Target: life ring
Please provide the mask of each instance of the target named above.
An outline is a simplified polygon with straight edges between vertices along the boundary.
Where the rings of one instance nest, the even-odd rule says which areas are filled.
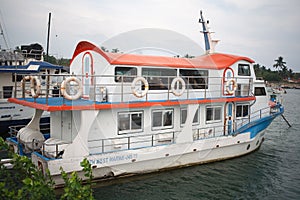
[[[41,85],[40,81],[37,76],[30,76],[30,80],[31,94],[33,98],[37,98],[40,95]]]
[[[133,81],[131,85],[132,92],[135,96],[139,98],[144,97],[147,93],[149,89],[149,85],[147,80],[143,77],[136,77]],[[138,89],[137,90],[138,82],[142,82],[143,86],[144,84],[144,89],[143,91]]]
[[[81,96],[83,92],[82,84],[80,80],[78,78],[74,77],[69,77],[65,79],[61,84],[61,85],[60,89],[62,94],[66,99],[71,100],[75,100],[81,97]],[[79,88],[78,89],[76,94],[74,95],[70,95],[66,90],[66,85],[70,83],[71,81],[72,83],[72,81],[77,83]]]
[[[231,79],[227,81],[226,84],[226,90],[227,94],[231,95],[234,94],[235,90],[237,89],[237,85],[235,80],[233,79]],[[232,86],[232,89],[230,89],[230,86]]]
[[[177,77],[173,79],[171,84],[171,88],[172,92],[175,96],[181,96],[184,92],[186,88],[186,85],[184,80],[180,77]],[[182,88],[178,91],[175,87],[177,82],[182,84]]]

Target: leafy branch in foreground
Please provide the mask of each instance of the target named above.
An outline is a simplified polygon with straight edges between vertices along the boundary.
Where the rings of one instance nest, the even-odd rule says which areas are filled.
[[[0,164],[0,199],[10,199],[14,200],[21,199],[30,199],[34,200],[39,199],[47,199],[51,200],[57,199],[55,195],[54,189],[54,183],[48,170],[46,178],[41,171],[36,167],[28,157],[16,154],[9,151],[9,147],[2,137],[0,137],[0,151],[8,151],[8,156],[12,159],[11,164],[12,162],[13,168],[8,170],[4,164]],[[64,194],[59,198],[64,199],[85,199],[89,200],[94,199],[92,192],[91,185],[91,181],[93,177],[90,163],[85,159],[80,163],[83,168],[84,175],[87,179],[87,184],[85,185],[82,184],[82,179],[78,177],[77,173],[75,171],[69,175],[61,169],[62,177],[65,182]]]

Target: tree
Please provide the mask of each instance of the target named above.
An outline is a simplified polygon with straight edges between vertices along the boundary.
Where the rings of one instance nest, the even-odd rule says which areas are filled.
[[[279,56],[278,59],[275,60],[276,63],[273,65],[274,68],[280,71],[281,70],[287,69],[286,64],[287,63],[283,61],[283,57],[281,56]]]
[[[186,54],[182,57],[185,58],[194,58],[196,56],[188,55],[190,54]]]
[[[101,50],[105,52],[109,52],[109,51],[106,47],[102,46],[101,45]]]
[[[114,48],[114,50],[113,48],[111,52],[114,53],[118,53],[120,50],[118,48]]]

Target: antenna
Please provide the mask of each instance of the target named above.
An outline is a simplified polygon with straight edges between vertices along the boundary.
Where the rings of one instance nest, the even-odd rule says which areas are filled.
[[[49,47],[50,33],[50,29],[51,17],[51,13],[49,13],[48,29],[47,40],[47,44],[46,51],[47,61],[49,61],[49,53],[48,55],[49,51]]]
[[[200,31],[200,32],[204,34],[204,38],[206,54],[214,53],[214,48],[217,43],[220,40],[212,40],[210,34],[213,32],[210,32],[208,26],[207,26],[209,22],[208,19],[206,22],[202,14],[202,10],[200,10],[200,14],[199,23],[203,24],[202,25],[202,29],[204,30]]]

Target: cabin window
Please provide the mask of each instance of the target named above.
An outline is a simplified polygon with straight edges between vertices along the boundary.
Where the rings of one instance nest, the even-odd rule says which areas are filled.
[[[244,117],[248,116],[249,114],[249,105],[237,105],[236,108],[236,116],[237,118]]]
[[[180,75],[184,78],[187,85],[189,85],[190,88],[195,89],[208,89],[208,70],[194,70],[184,69],[180,69]]]
[[[168,90],[170,87],[173,78],[177,76],[177,70],[175,69],[171,69],[153,68],[143,68],[142,71],[142,76],[145,77],[149,84],[149,90]]]
[[[13,87],[14,86],[3,86],[3,98],[11,98],[12,97]]]
[[[133,67],[115,67],[115,82],[132,82],[133,80],[137,75],[137,68]]]
[[[250,65],[248,64],[239,64],[238,67],[238,75],[241,76],[251,76],[250,67]]]
[[[181,125],[185,124],[187,117],[187,108],[181,108],[181,117],[180,122],[181,120]],[[194,116],[193,121],[193,125],[198,124],[199,124],[199,108],[198,108]]]
[[[257,96],[266,96],[266,91],[264,87],[255,87],[254,95]]]
[[[163,129],[172,128],[173,126],[173,111],[172,109],[169,109],[165,110],[156,110],[152,111],[152,128],[155,129]]]
[[[141,132],[142,130],[143,113],[142,111],[138,111],[138,112],[123,112],[118,114],[118,134],[132,133],[135,132]]]
[[[213,107],[207,107],[206,110],[206,122],[217,122],[221,121],[221,113],[222,107],[220,106],[215,106]]]

